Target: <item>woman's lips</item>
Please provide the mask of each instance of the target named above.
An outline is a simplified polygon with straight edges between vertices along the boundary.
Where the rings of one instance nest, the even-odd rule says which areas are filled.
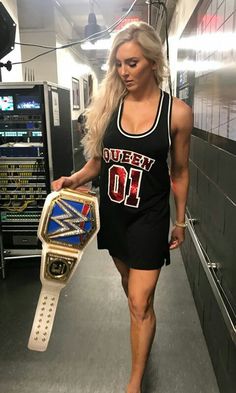
[[[124,81],[126,85],[129,85],[133,83],[133,81],[131,80],[126,80]]]

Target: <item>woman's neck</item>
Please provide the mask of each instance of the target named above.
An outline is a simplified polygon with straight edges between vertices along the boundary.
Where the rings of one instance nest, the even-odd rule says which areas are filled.
[[[151,100],[156,98],[159,97],[160,93],[160,88],[155,84],[151,84],[153,85],[149,85],[144,89],[141,90],[143,91],[138,90],[133,92],[128,92],[127,97],[126,95],[126,100],[133,101],[137,101],[135,102],[142,101],[151,101]]]

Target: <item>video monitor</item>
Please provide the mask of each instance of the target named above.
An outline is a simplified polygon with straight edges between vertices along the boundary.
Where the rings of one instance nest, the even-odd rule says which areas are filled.
[[[3,111],[13,111],[14,109],[13,96],[11,95],[7,95],[9,96],[0,96],[0,110]]]
[[[40,98],[37,96],[30,95],[32,96],[24,95],[16,95],[16,108],[19,110],[28,110],[26,109],[35,110],[40,109]]]

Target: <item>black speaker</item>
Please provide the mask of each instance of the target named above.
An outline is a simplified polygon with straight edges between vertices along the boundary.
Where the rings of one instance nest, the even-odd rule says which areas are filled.
[[[10,52],[14,49],[15,35],[16,29],[16,25],[7,11],[1,1],[0,3],[0,59],[1,59]]]

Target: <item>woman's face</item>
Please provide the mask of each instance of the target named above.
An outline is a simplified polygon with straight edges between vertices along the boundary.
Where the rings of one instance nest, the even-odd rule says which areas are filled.
[[[153,71],[155,68],[155,63],[145,58],[143,54],[142,50],[139,44],[134,41],[129,41],[121,45],[120,45],[116,53],[116,63],[117,71],[119,75],[126,87],[128,91],[135,91],[140,90],[141,92],[143,88],[147,87],[148,84],[155,82],[155,79]]]

